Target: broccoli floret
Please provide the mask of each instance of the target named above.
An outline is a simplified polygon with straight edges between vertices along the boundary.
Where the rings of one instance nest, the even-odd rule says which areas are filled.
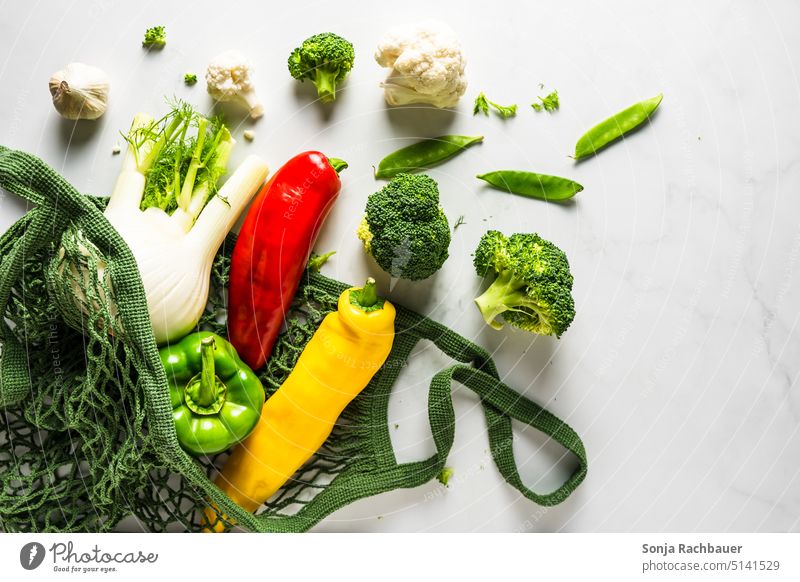
[[[312,252],[307,264],[307,270],[315,272],[320,272],[322,267],[337,251],[331,251],[321,255]]]
[[[312,36],[304,41],[301,47],[295,49],[288,58],[288,66],[290,74],[296,79],[302,81],[309,78],[317,88],[318,96],[322,102],[333,102],[335,98],[337,84],[342,82],[353,67],[354,59],[354,49],[352,44],[345,39],[333,33],[328,32]]]
[[[439,204],[439,195],[437,183],[427,175],[416,175],[400,173],[381,190],[369,196],[366,207],[366,213],[357,233],[368,253],[372,255],[380,267],[392,276],[412,280],[420,280],[429,277],[441,267],[447,258],[451,235],[447,219]]]
[[[197,75],[193,73],[186,73],[184,76],[184,80],[185,84],[191,86],[197,83]]]
[[[146,48],[162,48],[166,43],[166,32],[164,26],[155,26],[146,30],[142,46]]]
[[[451,478],[454,474],[454,470],[449,467],[444,467],[441,472],[437,475],[437,479],[443,486],[449,487],[448,483]]]
[[[571,294],[573,279],[566,254],[554,244],[542,238],[537,234],[514,234],[508,237],[497,231],[492,230],[484,234],[474,254],[474,265],[479,276],[495,275],[495,279],[488,289],[475,300],[487,324],[499,330],[504,326],[496,320],[501,313],[504,321],[516,327],[541,335],[555,335],[559,337],[567,330],[575,315],[574,301]]]

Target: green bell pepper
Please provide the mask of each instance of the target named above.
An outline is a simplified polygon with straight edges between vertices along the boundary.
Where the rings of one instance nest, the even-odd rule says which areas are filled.
[[[234,348],[226,339],[209,332],[198,332],[186,336],[177,343],[161,349],[160,356],[167,375],[175,425],[178,439],[184,449],[195,455],[207,455],[221,452],[247,437],[257,423],[265,400],[263,387],[257,376],[239,357]]]

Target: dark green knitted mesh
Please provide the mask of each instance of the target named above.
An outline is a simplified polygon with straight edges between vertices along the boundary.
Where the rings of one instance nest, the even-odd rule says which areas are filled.
[[[586,457],[582,442],[569,426],[500,382],[493,361],[484,350],[432,320],[398,306],[396,340],[389,359],[364,392],[345,411],[326,444],[257,515],[244,512],[208,480],[226,456],[196,460],[179,448],[172,421],[166,380],[147,315],[146,303],[136,264],[128,248],[102,214],[104,200],[83,196],[34,156],[0,147],[0,186],[35,204],[0,240],[0,396],[0,529],[7,531],[107,531],[131,513],[150,531],[199,530],[200,513],[211,501],[240,526],[254,531],[303,531],[350,502],[396,488],[418,486],[434,478],[443,468],[454,439],[455,417],[450,393],[453,379],[478,393],[486,416],[492,455],[503,477],[529,499],[546,506],[564,501],[586,476]],[[430,385],[428,413],[437,453],[422,461],[398,464],[391,445],[387,415],[390,391],[414,346],[423,337],[459,363],[435,375]],[[299,289],[283,335],[260,376],[269,396],[281,385],[324,315],[336,308],[337,296],[347,285],[309,272]],[[533,426],[566,447],[578,460],[575,471],[558,490],[540,495],[522,484],[513,456],[511,418]],[[209,307],[199,326],[224,335],[224,293],[234,239],[230,236],[215,259]]]

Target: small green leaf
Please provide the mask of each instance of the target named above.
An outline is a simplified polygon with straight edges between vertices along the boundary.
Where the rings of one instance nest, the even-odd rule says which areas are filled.
[[[535,111],[540,112],[544,110],[551,113],[558,109],[560,105],[559,98],[557,90],[555,90],[544,97],[539,96],[538,98],[542,103],[533,103],[531,105]]]

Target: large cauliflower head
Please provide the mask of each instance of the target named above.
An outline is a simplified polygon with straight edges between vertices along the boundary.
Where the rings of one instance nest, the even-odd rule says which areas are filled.
[[[374,57],[380,66],[393,69],[383,85],[386,100],[389,105],[400,105],[414,103],[428,103],[441,108],[454,107],[465,92],[467,84],[464,72],[466,63],[459,41],[454,31],[444,23],[434,20],[429,20],[413,25],[399,26],[390,30],[379,44]]]

